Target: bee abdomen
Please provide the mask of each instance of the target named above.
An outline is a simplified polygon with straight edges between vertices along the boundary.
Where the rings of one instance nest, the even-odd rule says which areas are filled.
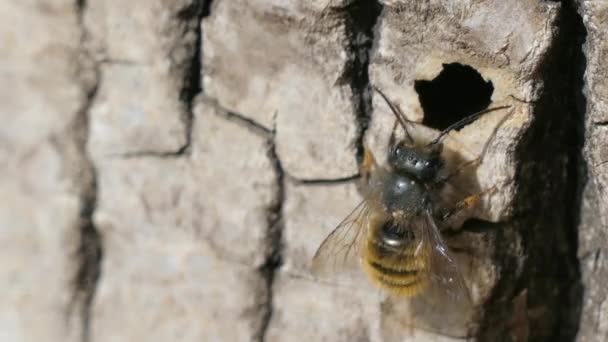
[[[423,290],[426,282],[426,269],[407,269],[394,267],[394,265],[371,260],[366,260],[364,263],[368,274],[376,284],[393,294],[397,296],[405,296],[409,297],[417,294]]]

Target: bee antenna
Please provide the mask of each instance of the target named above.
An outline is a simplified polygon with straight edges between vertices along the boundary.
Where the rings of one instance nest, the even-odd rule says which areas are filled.
[[[474,121],[482,115],[490,112],[511,107],[509,104],[504,106],[500,106],[487,109],[474,113],[454,123],[445,129],[432,141],[427,145],[433,145],[441,142],[446,135],[452,130],[459,129]]]
[[[396,118],[402,128],[403,128],[406,135],[410,143],[414,144],[414,140],[409,133],[409,132],[407,128],[406,123],[411,123],[411,121],[406,118],[401,112],[388,98],[378,87],[374,86],[373,85],[374,90],[379,93],[384,100],[387,104]]]

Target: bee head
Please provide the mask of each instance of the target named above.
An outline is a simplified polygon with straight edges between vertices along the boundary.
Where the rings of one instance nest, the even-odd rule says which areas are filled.
[[[441,157],[441,144],[436,144],[429,146],[415,146],[409,145],[402,141],[394,145],[389,152],[388,159],[389,165],[397,172],[408,174],[423,182],[429,182],[436,179],[443,165]]]

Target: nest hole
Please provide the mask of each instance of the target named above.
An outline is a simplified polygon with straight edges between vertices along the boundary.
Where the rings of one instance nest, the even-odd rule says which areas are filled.
[[[443,68],[439,75],[432,80],[416,80],[414,86],[419,98],[424,114],[423,124],[436,129],[442,130],[470,115],[485,109],[489,106],[494,87],[491,81],[485,81],[479,72],[470,66],[458,63],[443,64]]]

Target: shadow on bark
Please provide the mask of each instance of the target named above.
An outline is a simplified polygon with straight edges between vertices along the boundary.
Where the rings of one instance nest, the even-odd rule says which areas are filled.
[[[577,256],[578,240],[577,230],[580,218],[581,194],[585,181],[585,165],[582,155],[584,132],[585,99],[583,95],[583,79],[586,61],[582,49],[586,34],[582,19],[572,1],[563,1],[556,23],[558,32],[537,73],[542,87],[538,101],[533,104],[533,118],[530,126],[518,144],[515,157],[518,162],[516,174],[517,194],[515,200],[516,205],[513,224],[498,232],[495,260],[502,268],[500,272],[500,281],[485,308],[485,315],[478,337],[479,341],[519,341],[522,337],[517,331],[524,331],[530,341],[574,341],[578,330],[583,290]],[[518,240],[522,242],[524,255],[519,255],[512,242]]]

